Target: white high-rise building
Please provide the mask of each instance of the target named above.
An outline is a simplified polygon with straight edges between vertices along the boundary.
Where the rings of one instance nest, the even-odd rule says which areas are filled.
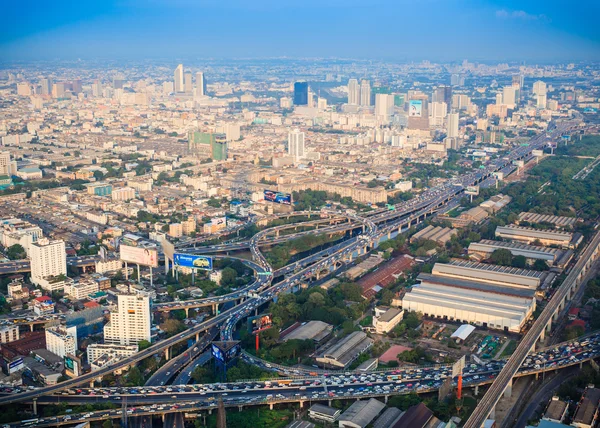
[[[364,78],[361,82],[360,89],[360,105],[363,106],[371,106],[371,86],[369,81],[365,79]]]
[[[445,102],[432,102],[430,105],[430,111],[429,109],[430,117],[430,125],[439,127],[443,126],[444,120],[447,115],[448,107]]]
[[[188,93],[192,93],[193,91],[192,74],[189,72],[188,72],[184,74],[184,92]]]
[[[16,161],[11,161],[10,156],[10,152],[6,151],[4,152],[0,152],[0,176],[11,176],[17,174],[17,166]]]
[[[206,84],[203,72],[197,72],[196,75],[196,95],[197,97],[201,97],[206,96]]]
[[[360,103],[360,87],[357,79],[349,79],[348,84],[348,104],[353,105],[359,105]]]
[[[459,113],[453,113],[455,112],[448,114],[448,118],[447,137],[452,138],[457,138],[459,134]]]
[[[143,340],[151,341],[151,323],[150,300],[148,296],[133,294],[121,294],[117,295],[118,303],[117,311],[111,313],[110,320],[104,327],[104,342],[125,345],[136,345]]]
[[[102,85],[99,80],[95,80],[93,84],[92,85],[92,95],[95,97],[101,97],[102,95]]]
[[[377,93],[375,100],[375,114],[378,119],[388,122],[393,114],[394,110],[394,96],[390,94],[383,94]]]
[[[174,88],[175,92],[183,92],[184,90],[184,75],[183,64],[179,64],[175,70],[174,75]]]
[[[47,327],[45,331],[46,341],[46,349],[62,358],[64,358],[67,354],[76,355],[77,345],[76,327],[72,327],[68,329],[60,326],[53,326],[51,327]]]
[[[503,94],[502,101],[503,99],[503,104],[509,106],[509,108],[514,108],[514,107],[517,103],[517,95],[518,87],[514,86],[505,86],[503,89]]]
[[[46,238],[40,238],[37,242],[33,242],[30,247],[31,277],[32,284],[40,285],[44,288],[49,288],[53,290],[52,284],[48,284],[44,279],[50,277],[54,277],[67,274],[66,254],[64,241],[60,240],[51,241]],[[56,283],[56,289],[62,288],[65,285],[61,283]]]
[[[547,100],[547,87],[545,82],[541,81],[536,81],[533,85],[533,92],[536,98],[536,104],[538,108],[546,108]]]
[[[296,161],[305,157],[305,134],[299,130],[295,129],[289,133],[288,138],[288,153],[293,156]]]
[[[51,95],[52,89],[52,82],[50,79],[44,78],[39,81],[41,91],[41,95]]]

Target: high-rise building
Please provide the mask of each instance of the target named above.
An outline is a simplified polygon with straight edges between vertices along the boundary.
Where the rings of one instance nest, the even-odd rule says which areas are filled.
[[[28,82],[17,83],[17,95],[22,96],[28,96],[32,95],[31,84]]]
[[[102,85],[98,79],[95,79],[92,85],[92,95],[95,97],[101,97],[102,95]]]
[[[66,91],[65,87],[65,83],[61,82],[53,84],[52,93],[53,98],[57,98],[57,99],[66,97],[65,96]]]
[[[547,87],[545,82],[541,81],[536,81],[533,85],[533,93],[536,98],[536,104],[538,108],[546,108],[547,102]]]
[[[448,114],[448,118],[447,120],[448,124],[447,129],[447,137],[453,138],[457,138],[459,134],[459,113],[455,112],[453,112]]]
[[[433,94],[432,98],[432,102],[444,102],[448,106],[452,105],[452,87],[447,85],[441,85],[436,88]]]
[[[52,91],[52,82],[51,80],[47,78],[42,78],[39,83],[41,92],[41,95],[50,95]]]
[[[203,72],[197,72],[196,75],[196,96],[199,97],[205,96],[207,95],[206,90],[206,82],[205,77]]]
[[[294,105],[299,106],[304,106],[308,105],[308,82],[296,82],[294,85]]]
[[[503,93],[502,100],[504,105],[506,105],[510,108],[514,108],[517,104],[518,96],[517,92],[518,90],[518,86],[514,86],[510,85],[512,86],[505,86],[503,89]]]
[[[151,323],[150,298],[147,296],[131,294],[119,294],[117,297],[117,310],[110,313],[110,320],[104,327],[104,342],[123,345],[137,345],[141,340],[151,341]]]
[[[7,176],[9,177],[16,174],[17,170],[17,166],[16,161],[11,161],[10,156],[10,152],[6,151],[4,152],[0,152],[0,176]]]
[[[125,83],[124,79],[123,79],[119,77],[114,77],[113,80],[113,89],[121,89],[123,88]]]
[[[408,121],[408,128],[415,130],[429,130],[429,120],[428,97],[424,93],[414,92],[409,95],[408,108],[409,106]]]
[[[460,74],[456,73],[451,75],[451,85],[454,86],[464,86],[465,81],[463,76]]]
[[[359,105],[360,103],[360,87],[357,79],[349,79],[348,84],[348,104],[353,105]]]
[[[72,92],[76,94],[78,94],[82,92],[83,88],[81,79],[76,79],[71,82],[72,87]]]
[[[513,86],[517,86],[522,90],[524,87],[524,75],[522,74],[518,74],[520,75],[513,75],[512,78],[512,84]]]
[[[296,160],[298,160],[305,157],[305,134],[299,130],[295,129],[288,134],[288,153]]]
[[[444,102],[436,102],[431,102],[430,109],[430,124],[433,126],[440,127],[444,125],[444,120],[447,116],[448,108],[447,104]]]
[[[216,161],[222,161],[227,160],[228,154],[228,145],[227,138],[226,134],[219,133],[214,135],[214,141],[212,149],[212,159]]]
[[[40,238],[37,242],[33,242],[30,246],[31,280],[34,284],[53,288],[51,284],[47,285],[45,279],[51,277],[55,277],[67,274],[66,254],[64,241],[60,240],[51,241],[46,238]],[[57,284],[57,289],[64,286]]]
[[[375,114],[377,118],[386,122],[388,121],[393,114],[394,110],[394,96],[390,94],[377,93],[375,96]]]
[[[188,93],[192,93],[193,91],[192,75],[191,72],[188,72],[184,73],[184,92]]]
[[[188,135],[188,147],[189,153],[195,155],[201,159],[226,160],[228,155],[227,134],[222,134],[210,133],[195,131],[190,131]]]
[[[184,75],[183,64],[179,64],[175,70],[174,73],[174,86],[175,92],[183,92],[184,90]]]
[[[364,78],[361,82],[360,89],[360,105],[363,106],[370,106],[372,105],[371,100],[371,86],[369,81],[365,79]]]
[[[76,330],[74,328],[66,329],[61,326],[52,326],[45,329],[46,345],[46,349],[62,358],[64,358],[67,354],[74,355],[76,354],[77,346]]]

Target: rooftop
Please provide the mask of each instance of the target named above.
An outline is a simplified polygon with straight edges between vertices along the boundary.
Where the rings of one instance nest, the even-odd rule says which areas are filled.
[[[339,421],[347,421],[364,428],[375,419],[376,416],[385,408],[385,404],[373,398],[372,398],[367,401],[355,401],[340,417]]]

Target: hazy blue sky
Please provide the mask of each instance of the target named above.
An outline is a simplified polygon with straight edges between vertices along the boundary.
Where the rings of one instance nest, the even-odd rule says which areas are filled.
[[[0,29],[0,59],[69,58],[86,57],[137,58],[174,58],[306,56],[407,59],[458,60],[464,59],[545,61],[571,59],[600,59],[600,27],[596,21],[600,15],[600,0],[567,1],[563,0],[532,1],[452,0],[159,0],[21,0],[4,2],[1,9],[3,17]]]

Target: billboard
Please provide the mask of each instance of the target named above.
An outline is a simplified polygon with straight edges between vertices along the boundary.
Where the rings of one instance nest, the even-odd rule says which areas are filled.
[[[208,256],[198,255],[194,255],[179,253],[175,253],[173,256],[173,260],[175,265],[184,267],[201,269],[206,270],[213,270],[213,258]]]
[[[470,195],[479,195],[479,186],[467,186],[465,192],[465,194]]]
[[[267,329],[271,328],[272,324],[272,314],[263,314],[258,316],[248,318],[248,331],[254,334]]]
[[[81,361],[79,358],[72,356],[74,355],[67,354],[65,357],[65,366],[66,370],[70,372],[76,377],[81,375]]]
[[[133,263],[141,265],[154,267],[158,267],[158,253],[156,248],[148,248],[134,247],[126,245],[121,244],[119,248],[120,250],[120,259],[124,261],[129,263]]]
[[[423,101],[421,100],[410,100],[409,103],[409,117],[421,117],[422,115],[422,107]]]
[[[228,364],[232,360],[237,357],[240,353],[240,347],[239,342],[213,342],[211,346],[211,351],[213,358],[219,362],[224,364]]]
[[[226,225],[227,221],[227,218],[225,217],[219,217],[215,218],[212,218],[211,221],[212,225]]]
[[[19,357],[8,364],[8,373],[11,374],[20,370],[24,368],[24,363],[23,358]]]
[[[532,153],[533,156],[538,157],[544,156],[543,155],[543,150],[533,150]]]
[[[274,191],[268,190],[264,190],[264,200],[272,202],[282,204],[291,205],[291,194]]]
[[[463,355],[460,359],[455,362],[452,367],[452,378],[459,376],[462,372],[465,366],[465,356]]]

